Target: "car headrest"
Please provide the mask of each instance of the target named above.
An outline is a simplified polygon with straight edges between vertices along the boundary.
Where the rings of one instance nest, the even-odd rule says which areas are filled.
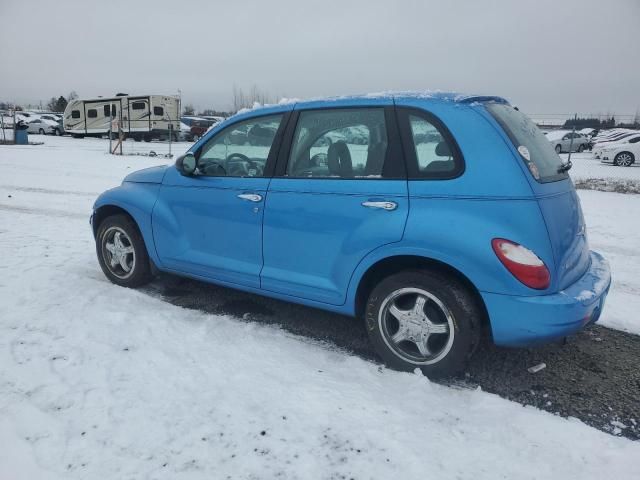
[[[351,156],[347,144],[341,140],[330,145],[327,154],[327,161],[329,172],[333,175],[337,175],[341,177],[353,177],[353,168]]]
[[[452,156],[451,151],[448,145],[445,141],[440,141],[437,145],[435,150],[435,154],[438,156],[445,157],[450,157]]]

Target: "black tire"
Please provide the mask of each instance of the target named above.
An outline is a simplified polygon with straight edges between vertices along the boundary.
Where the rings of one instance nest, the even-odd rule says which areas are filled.
[[[616,166],[621,166],[628,167],[635,163],[635,158],[633,153],[624,151],[617,154],[614,160],[613,164]]]
[[[152,277],[151,266],[147,251],[142,237],[138,228],[131,218],[123,214],[117,214],[105,218],[99,226],[96,237],[96,251],[101,268],[107,278],[112,282],[120,286],[133,288],[141,286],[151,281]],[[112,232],[124,232],[121,243],[127,248],[133,247],[133,256],[129,257],[130,271],[125,271],[118,262],[114,267],[111,263],[112,255],[107,247]]]
[[[136,135],[132,137],[136,142],[139,142],[143,139],[138,135]]]
[[[556,153],[558,154],[562,153],[562,150],[561,145],[556,145],[555,148]]]
[[[586,147],[582,144],[580,145],[579,146],[577,151],[580,153],[584,152],[585,148]]]
[[[45,135],[46,133],[44,129],[40,128],[39,130],[39,134],[41,135]]]
[[[72,137],[77,139],[81,139],[84,138],[84,135],[80,134],[72,134]]]
[[[404,371],[412,371],[419,367],[424,374],[431,378],[437,378],[455,375],[463,369],[480,342],[482,311],[475,298],[460,282],[442,273],[423,270],[409,270],[392,275],[382,280],[371,292],[365,310],[365,319],[369,337],[376,351],[389,367]],[[427,346],[434,339],[438,342],[445,342],[444,347],[437,355],[432,343],[426,350],[430,353],[434,353],[433,358],[425,360],[416,360],[404,352],[412,344],[417,347],[417,343],[406,340],[396,343],[390,338],[397,336],[391,334],[387,325],[389,313],[387,309],[391,298],[404,299],[401,295],[393,297],[404,290],[426,292],[438,301],[446,310],[441,310],[438,304],[428,298],[421,307],[421,311],[432,327],[436,325],[445,326],[448,331],[446,339],[436,333],[421,333],[417,335],[426,335]],[[433,322],[428,319],[438,319],[438,309],[446,322]],[[416,311],[418,294],[416,294],[415,306],[404,311]],[[416,322],[410,322],[413,330],[416,326]],[[430,312],[427,317],[426,311]]]
[[[143,138],[144,141],[147,142],[151,142],[152,140],[152,139],[151,135],[144,135]]]

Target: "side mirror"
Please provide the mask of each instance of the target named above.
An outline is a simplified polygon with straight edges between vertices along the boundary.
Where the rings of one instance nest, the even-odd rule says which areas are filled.
[[[189,152],[177,158],[175,165],[178,170],[181,174],[185,176],[189,176],[193,175],[195,171],[197,166],[197,162],[195,157],[193,153]]]

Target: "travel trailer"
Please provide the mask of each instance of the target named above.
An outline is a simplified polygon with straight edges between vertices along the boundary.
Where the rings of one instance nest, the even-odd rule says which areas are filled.
[[[120,95],[110,98],[102,98],[83,100],[72,100],[67,106],[64,113],[64,128],[65,132],[77,138],[88,136],[94,136],[98,137],[109,133],[111,127],[113,137],[118,136],[118,130],[122,131],[124,135],[138,141],[142,140],[147,141],[154,139],[168,139],[170,131],[174,140],[177,140],[180,133],[180,99],[176,96],[152,95]]]

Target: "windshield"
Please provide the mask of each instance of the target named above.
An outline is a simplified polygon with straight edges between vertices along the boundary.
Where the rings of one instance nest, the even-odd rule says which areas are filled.
[[[506,104],[491,103],[486,105],[487,109],[502,127],[518,151],[520,156],[536,180],[542,183],[557,181],[568,178],[567,173],[559,169],[562,165],[562,161],[547,138],[533,122],[525,115],[511,106]]]

